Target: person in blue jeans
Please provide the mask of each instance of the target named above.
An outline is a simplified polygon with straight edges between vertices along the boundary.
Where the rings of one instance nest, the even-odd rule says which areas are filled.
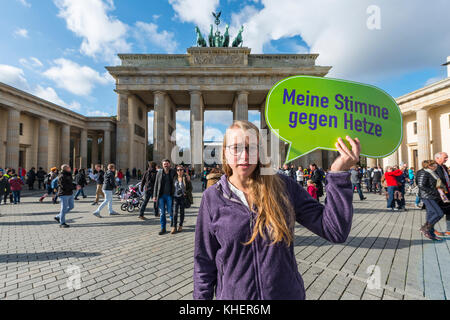
[[[168,212],[171,220],[171,227],[173,227],[173,202],[174,186],[173,182],[176,175],[176,171],[172,168],[170,160],[166,159],[162,161],[163,169],[158,171],[156,175],[154,190],[153,195],[153,200],[158,203],[160,218],[161,230],[158,235],[162,235],[166,233],[166,211]]]
[[[58,178],[58,195],[60,199],[61,207],[60,213],[54,218],[60,225],[60,228],[69,228],[69,224],[67,226],[65,217],[67,213],[71,211],[74,207],[74,201],[73,190],[76,189],[76,185],[74,183],[70,165],[64,164],[61,168],[61,173]]]

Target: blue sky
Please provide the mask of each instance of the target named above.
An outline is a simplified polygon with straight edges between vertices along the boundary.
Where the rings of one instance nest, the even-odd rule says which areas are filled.
[[[170,0],[166,1],[112,0],[0,0],[0,81],[4,82],[83,114],[92,116],[115,115],[117,101],[113,82],[103,67],[118,64],[116,53],[185,53],[186,49],[195,44],[194,26],[198,24],[204,32],[213,21],[212,10],[222,10],[222,22],[230,24],[232,33],[244,23],[244,45],[251,47],[254,53],[320,53],[318,64],[333,66],[330,76],[373,84],[385,90],[395,98],[446,77],[446,69],[440,66],[450,54],[450,23],[447,15],[450,8],[447,0],[437,0],[425,5],[423,1],[350,1],[337,3],[331,0],[312,1],[300,0]],[[219,137],[231,120],[231,112],[209,112],[205,115],[207,139]],[[181,145],[187,145],[189,128],[187,112],[178,115],[177,127]],[[370,31],[365,23],[370,15],[366,9],[374,3],[380,10],[380,29]],[[257,123],[260,114],[252,112],[249,118]]]

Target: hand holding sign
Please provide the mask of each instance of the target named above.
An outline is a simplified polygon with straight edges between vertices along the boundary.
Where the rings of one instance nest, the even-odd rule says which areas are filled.
[[[357,137],[354,141],[351,137],[346,137],[347,141],[349,142],[352,147],[350,151],[342,139],[343,138],[339,138],[337,144],[336,142],[336,147],[340,154],[340,155],[334,162],[331,167],[331,171],[347,171],[359,161],[360,152],[361,148],[360,143]]]
[[[383,158],[394,152],[399,146],[402,140],[402,118],[400,110],[393,98],[381,90],[373,86],[342,80],[305,76],[296,76],[282,80],[273,87],[269,93],[266,103],[265,117],[269,128],[283,140],[291,144],[286,158],[286,163],[290,162],[317,149],[333,150],[341,152],[341,164],[336,164],[336,167],[347,168],[346,163],[355,156],[360,154],[372,158]],[[336,145],[338,138],[348,136],[359,137],[355,146],[349,139],[352,151],[345,147],[342,140]],[[355,150],[356,145],[360,149]]]

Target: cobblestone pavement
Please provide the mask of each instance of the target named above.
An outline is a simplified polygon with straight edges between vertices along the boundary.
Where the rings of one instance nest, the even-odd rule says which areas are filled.
[[[195,220],[201,196],[200,185],[195,183],[195,204],[188,210],[183,232],[175,235],[158,236],[159,220],[154,218],[152,210],[148,210],[147,221],[137,220],[137,213],[124,213],[119,216],[109,217],[105,208],[103,220],[91,215],[94,208],[90,205],[94,191],[92,186],[87,189],[88,199],[76,202],[75,210],[67,216],[71,229],[60,229],[53,219],[60,205],[53,205],[47,200],[41,205],[35,196],[24,197],[21,205],[0,205],[0,299],[192,299],[193,247]],[[413,198],[408,198],[408,211],[395,213],[385,211],[385,197],[369,194],[366,201],[354,200],[355,212],[352,230],[347,242],[341,245],[333,245],[314,235],[301,226],[296,226],[295,249],[299,269],[304,279],[308,299],[447,299],[450,295],[450,240],[439,243],[434,243],[422,237],[418,229],[424,221],[425,212],[413,208]],[[372,276],[381,275],[381,287],[377,289],[368,289],[367,280],[370,275],[367,271],[370,265],[376,265]],[[81,276],[80,287],[75,280],[78,269]],[[441,221],[436,229],[443,229],[445,221]],[[114,205],[116,211],[121,211],[117,200]]]

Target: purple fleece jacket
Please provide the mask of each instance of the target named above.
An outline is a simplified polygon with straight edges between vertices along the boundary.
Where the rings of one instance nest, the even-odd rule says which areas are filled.
[[[202,198],[196,225],[194,263],[194,286],[193,299],[214,299],[214,292],[217,300],[290,300],[305,299],[304,283],[299,273],[294,253],[294,245],[288,246],[283,242],[271,245],[269,239],[264,240],[260,235],[251,245],[244,245],[251,237],[255,216],[229,188],[226,174],[217,183],[205,191]],[[279,175],[286,184],[286,191],[294,207],[296,221],[317,235],[333,243],[342,243],[346,241],[351,228],[353,213],[352,199],[353,195],[350,173],[331,173],[327,175],[327,196],[324,206],[315,200],[290,177]]]

